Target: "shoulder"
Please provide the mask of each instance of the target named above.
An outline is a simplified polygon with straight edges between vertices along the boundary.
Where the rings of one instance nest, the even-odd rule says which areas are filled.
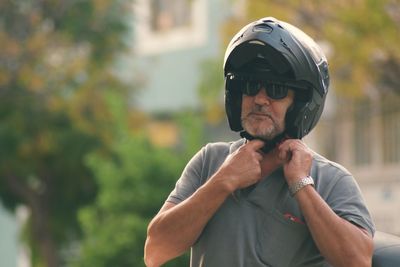
[[[211,176],[223,163],[228,156],[234,151],[240,147],[244,143],[243,139],[231,142],[221,142],[209,143],[202,148],[187,166],[194,167],[201,171],[201,175],[203,178],[207,178]]]
[[[338,163],[330,160],[315,152],[312,153],[314,153],[313,158],[313,171],[317,172],[319,174],[330,174],[332,178],[332,176],[334,176],[339,178],[343,176],[352,176],[352,175],[349,170],[348,171],[345,167]]]
[[[244,139],[239,139],[239,140],[228,142],[217,142],[209,143],[205,146],[203,148],[204,153],[209,154],[218,154],[222,156],[223,155],[228,155],[230,154],[239,148],[244,143]]]
[[[313,161],[311,172],[311,176],[312,176],[321,193],[326,190],[326,193],[330,192],[339,184],[344,184],[353,186],[357,184],[352,174],[345,167],[338,163],[330,160],[314,152]]]
[[[192,158],[187,165],[186,168],[190,167],[201,168],[209,168],[215,165],[217,165],[223,162],[227,156],[240,147],[244,142],[241,138],[240,140],[229,142],[217,142],[209,143],[202,147]]]
[[[332,194],[345,195],[351,195],[355,193],[360,190],[356,180],[350,172],[345,167],[340,164],[327,159],[321,155],[314,153],[313,164],[311,172],[311,176],[313,177],[317,190],[324,199],[327,199],[328,197],[332,197]]]

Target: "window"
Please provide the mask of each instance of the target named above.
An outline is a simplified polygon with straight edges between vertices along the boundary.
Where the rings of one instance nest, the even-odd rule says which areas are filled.
[[[172,50],[199,46],[205,44],[207,33],[207,23],[208,17],[206,5],[207,0],[136,0],[134,3],[134,30],[135,48],[139,55],[150,55],[170,51]]]
[[[191,22],[192,12],[190,8],[192,1],[188,0],[152,0],[150,5],[151,11],[151,30],[154,32],[159,32],[170,31],[174,29],[179,28],[189,27]]]

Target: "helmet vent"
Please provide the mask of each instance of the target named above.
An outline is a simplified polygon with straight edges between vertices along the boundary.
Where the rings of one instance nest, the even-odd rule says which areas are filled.
[[[273,30],[274,29],[270,26],[266,24],[257,24],[259,25],[255,25],[253,29],[254,32],[258,32],[271,33]]]

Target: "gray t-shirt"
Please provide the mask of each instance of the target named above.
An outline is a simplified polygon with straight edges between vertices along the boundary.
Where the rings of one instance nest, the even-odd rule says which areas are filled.
[[[236,191],[232,196],[228,197],[207,224],[199,238],[193,246],[191,253],[191,267],[262,267],[271,266],[275,267],[296,266],[329,266],[319,252],[312,238],[296,200],[289,195],[287,183],[284,178],[282,167],[252,187]],[[341,166],[315,153],[310,175],[314,178],[316,190],[337,215],[365,229],[373,236],[375,230],[373,223],[358,186],[352,175]],[[228,155],[237,149],[245,142],[241,140],[231,143],[214,143],[206,145],[191,160],[186,167],[167,201],[177,204],[189,197],[216,172]]]

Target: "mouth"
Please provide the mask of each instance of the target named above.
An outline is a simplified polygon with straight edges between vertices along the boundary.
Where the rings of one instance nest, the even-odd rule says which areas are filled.
[[[251,116],[258,117],[262,117],[266,118],[265,117],[270,119],[271,121],[272,119],[272,118],[269,114],[256,112],[252,112],[248,115]]]

